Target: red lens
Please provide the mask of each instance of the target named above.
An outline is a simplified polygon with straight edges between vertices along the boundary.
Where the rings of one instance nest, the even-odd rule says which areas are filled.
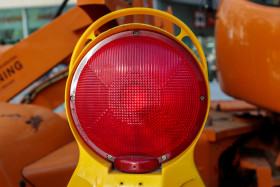
[[[77,130],[89,147],[105,158],[111,154],[113,161],[116,157],[131,156],[139,156],[156,157],[161,162],[176,156],[188,147],[197,135],[203,123],[207,108],[207,89],[204,77],[194,58],[185,48],[175,41],[159,33],[141,30],[137,36],[133,36],[133,31],[127,31],[113,35],[97,44],[85,57],[77,69],[71,87],[71,94],[75,94],[75,101],[70,102],[73,117]],[[162,160],[163,154],[167,158]],[[202,95],[205,99],[201,100]]]

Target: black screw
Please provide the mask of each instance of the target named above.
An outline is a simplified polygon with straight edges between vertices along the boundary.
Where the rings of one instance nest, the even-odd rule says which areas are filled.
[[[133,33],[134,36],[138,36],[139,34],[139,33],[136,29]]]
[[[200,96],[200,100],[203,101],[204,101],[205,97],[204,96]]]
[[[26,184],[24,180],[21,180],[19,183],[20,187],[26,187]]]

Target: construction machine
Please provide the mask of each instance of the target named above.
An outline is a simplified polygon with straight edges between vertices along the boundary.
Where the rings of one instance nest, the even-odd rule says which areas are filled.
[[[77,2],[77,6],[57,18],[47,25],[8,49],[3,49],[0,59],[0,68],[1,122],[2,131],[0,135],[1,141],[0,147],[1,163],[0,186],[66,186],[70,179],[69,186],[187,186],[203,186],[204,184],[195,166],[193,158],[193,150],[205,123],[210,100],[207,79],[207,65],[201,46],[191,30],[171,14],[156,10],[141,8],[122,10],[108,14],[113,10],[137,6],[145,6],[144,2],[134,1],[130,4],[123,1],[110,1],[82,0]],[[90,58],[95,52],[104,51],[109,44],[116,45],[121,50],[115,54],[104,54],[109,63],[117,63],[116,58],[126,63],[113,68],[118,72],[121,68],[122,73],[115,77],[114,84],[110,85],[110,95],[109,114],[99,113],[95,126],[100,127],[99,122],[113,111],[117,122],[111,116],[109,127],[101,127],[98,131],[88,132],[79,116],[84,115],[90,124],[95,114],[91,115],[91,107],[101,110],[104,105],[100,105],[107,96],[100,92],[104,88],[99,84],[80,89],[80,85],[96,82],[90,74],[86,73],[85,84],[77,80],[84,76],[85,59]],[[73,138],[64,112],[56,114],[52,111],[64,103],[65,79],[69,76],[66,86],[66,105],[68,120],[77,142]],[[190,37],[197,48],[201,62],[181,40],[185,37]],[[6,104],[33,83],[33,87],[24,94],[20,104]],[[182,28],[182,33],[175,38],[173,30],[173,22]],[[65,67],[60,72],[50,75],[49,71],[56,67]],[[112,70],[109,64],[95,68],[101,71]],[[87,139],[88,133],[94,133],[97,139]],[[79,91],[90,91],[85,95],[79,96]],[[119,129],[113,128],[116,124],[125,126]],[[124,142],[133,144],[126,148]],[[85,110],[80,114],[80,105]],[[152,7],[151,0],[146,6]],[[121,141],[113,147],[109,145]],[[70,178],[76,166],[77,166],[72,178]],[[41,81],[42,76],[48,77]],[[93,96],[100,93],[102,96]],[[154,111],[158,114],[153,116]],[[71,62],[68,66],[72,54]]]
[[[215,37],[216,42],[217,68],[219,84],[224,92],[240,101],[219,101],[211,102],[209,119],[196,148],[195,155],[196,162],[200,171],[208,186],[246,186],[271,187],[280,185],[279,165],[280,161],[279,132],[279,102],[278,98],[280,91],[279,83],[280,67],[280,48],[279,43],[280,39],[279,14],[280,9],[278,1],[238,0],[221,0],[216,14]]]
[[[134,9],[128,15],[123,11],[106,15],[115,10],[134,7],[152,7],[152,1],[128,1],[78,0],[76,6],[15,45],[0,47],[0,129],[0,186],[67,186],[108,186],[254,186],[263,187],[280,185],[279,122],[279,114],[280,110],[277,97],[279,93],[279,73],[280,49],[278,44],[279,36],[279,7],[276,3],[253,0],[221,0],[217,11],[215,32],[218,74],[219,82],[224,92],[239,100],[225,101],[211,101],[209,115],[203,130],[204,118],[207,113],[209,98],[206,74],[207,70],[203,51],[200,51],[199,59],[183,44],[179,40],[186,36],[193,38],[194,44],[200,48],[191,32],[187,29],[178,36],[174,36],[172,18],[162,13],[152,13],[155,11]],[[183,54],[181,57],[192,64],[189,70],[183,65],[168,90],[163,91],[160,82],[164,82],[166,74],[172,71],[176,63],[167,67],[155,61],[152,55],[145,59],[141,54],[156,51],[153,55],[164,61],[175,54],[164,57],[162,45]],[[175,120],[177,127],[184,127],[181,122],[187,119],[199,119],[191,115],[196,114],[200,120],[192,129],[167,128]],[[180,132],[197,132],[183,140],[180,150],[174,148],[174,139],[180,139]],[[20,104],[6,103],[31,85],[33,85],[23,96]],[[200,99],[191,106],[197,110],[192,110],[182,104],[183,98]],[[65,100],[68,120],[64,111],[58,114],[52,112],[63,104]],[[137,126],[139,124],[156,124],[140,131]],[[195,81],[190,84],[190,73],[201,81],[198,85]],[[144,47],[140,49],[126,46],[130,42],[133,47],[140,42]],[[61,72],[49,73],[56,66],[62,67]],[[101,122],[94,129],[90,128],[93,120]],[[99,23],[106,18],[107,23],[90,26],[95,20]],[[104,62],[102,58],[110,61],[117,61],[112,64]],[[91,57],[100,55],[96,63]],[[137,59],[139,63],[132,63],[130,58]],[[156,144],[154,133],[158,139],[161,144]],[[148,61],[149,66],[142,63],[142,59]],[[114,48],[124,51],[120,55]],[[192,87],[192,91],[186,91],[185,87]],[[89,76],[91,71],[95,72],[95,76]],[[46,80],[40,78],[48,73]],[[132,49],[134,53],[123,53]],[[75,139],[70,131],[68,119]],[[158,126],[159,122],[169,125]],[[101,56],[108,53],[113,56]],[[131,126],[128,131],[125,124]],[[123,59],[122,64],[116,59]],[[173,110],[169,113],[168,106]]]

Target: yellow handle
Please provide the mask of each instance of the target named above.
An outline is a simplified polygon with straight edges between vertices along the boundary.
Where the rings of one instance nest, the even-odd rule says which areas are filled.
[[[202,66],[207,77],[208,70],[207,69],[207,64],[203,50],[198,40],[194,34],[187,25],[186,25],[180,20],[174,16],[168,13],[159,10],[147,8],[126,8],[128,9],[124,9],[112,12],[100,18],[93,23],[84,33],[81,37],[76,46],[73,53],[70,65],[70,71],[76,59],[83,49],[84,45],[89,39],[93,40],[96,37],[94,33],[99,28],[103,25],[110,21],[120,17],[139,14],[150,15],[159,17],[167,20],[175,24],[181,28],[181,32],[180,33],[176,38],[180,40],[181,40],[186,36],[187,36],[191,39],[197,50],[202,64]]]

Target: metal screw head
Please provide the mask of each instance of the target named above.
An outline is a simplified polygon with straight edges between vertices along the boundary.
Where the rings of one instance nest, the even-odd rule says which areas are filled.
[[[167,159],[166,155],[163,155],[162,158],[163,162],[164,161]]]
[[[24,180],[21,180],[19,184],[20,186],[21,187],[26,187],[26,184]]]
[[[112,155],[108,154],[107,157],[110,161],[112,159]]]
[[[32,94],[28,93],[23,97],[27,100],[30,100],[32,96]]]
[[[71,101],[75,101],[75,97],[73,96],[71,96]]]
[[[205,97],[204,96],[200,96],[200,100],[203,101],[204,101]]]
[[[138,36],[139,35],[139,31],[135,30],[133,33],[134,36]]]

